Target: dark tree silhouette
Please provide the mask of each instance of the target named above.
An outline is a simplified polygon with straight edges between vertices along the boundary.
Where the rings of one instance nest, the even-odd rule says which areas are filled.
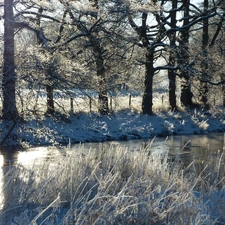
[[[190,13],[189,9],[190,5],[190,0],[184,0],[182,1],[183,5],[183,15],[184,13],[183,20],[183,27],[182,27],[180,40],[179,47],[180,49],[179,62],[182,69],[180,74],[181,78],[181,95],[180,99],[181,103],[184,107],[192,107],[193,105],[192,99],[193,95],[191,88],[190,75],[188,67],[189,67],[190,63],[189,58],[190,60],[189,51],[189,40],[190,32],[189,34],[190,26]]]
[[[203,73],[202,76],[202,80],[207,79],[208,75],[208,54],[208,50],[207,50],[209,42],[209,20],[207,16],[203,21],[203,25],[202,42],[202,57],[203,55],[202,64]],[[200,99],[203,104],[204,107],[208,109],[209,109],[208,99],[207,94],[208,96],[208,83],[206,82],[201,82],[200,93]],[[204,10],[204,14],[207,15],[208,7],[209,5],[208,0],[204,0],[204,6],[203,4]]]
[[[16,83],[15,62],[14,55],[14,23],[13,4],[14,0],[5,0],[4,3],[4,43],[3,64],[3,75],[2,84],[3,102],[2,115],[3,119],[8,120],[16,120],[18,113],[16,105],[16,99],[15,95]]]
[[[128,15],[128,17],[130,24],[137,33],[140,41],[139,46],[143,48],[145,53],[145,64],[144,62],[145,68],[144,88],[144,92],[142,102],[142,113],[145,114],[149,114],[149,115],[153,114],[152,108],[153,104],[153,80],[155,73],[155,72],[159,69],[154,67],[154,63],[156,50],[161,44],[163,45],[161,42],[164,31],[163,27],[160,27],[159,15],[156,12],[155,16],[157,20],[159,28],[161,29],[157,29],[157,25],[153,25],[152,27],[147,26],[147,23],[148,15],[146,12],[142,12],[142,22],[141,26],[138,26],[133,19],[131,14]],[[152,34],[154,35],[149,35],[150,32],[154,33]],[[149,36],[151,36],[151,41],[149,40]],[[157,31],[154,30],[156,29]]]
[[[175,1],[172,1],[172,8],[170,13],[171,21],[171,27],[172,31],[169,33],[170,45],[171,51],[170,49],[169,56],[169,60],[168,65],[171,67],[175,67],[176,59],[176,55],[175,51],[176,47],[176,22],[177,22],[176,18],[177,12],[176,13],[177,5],[177,0],[173,0]],[[171,110],[177,110],[176,97],[176,72],[177,71],[168,69],[169,87],[169,102]]]
[[[104,64],[104,59],[103,54],[104,50],[102,46],[101,45],[100,39],[98,37],[98,32],[96,32],[96,34],[90,36],[90,40],[92,44],[93,55],[94,55],[97,73],[98,81],[98,99],[99,103],[98,106],[99,112],[103,115],[107,115],[109,111],[108,102],[107,90],[106,79],[106,75],[105,77],[106,70]],[[98,0],[90,0],[91,4],[92,2],[92,7],[94,7],[95,8],[97,12],[95,16],[94,17],[95,21],[93,22],[96,23],[98,22]]]

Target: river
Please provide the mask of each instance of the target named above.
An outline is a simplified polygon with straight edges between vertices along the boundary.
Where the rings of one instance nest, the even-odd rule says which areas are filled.
[[[109,146],[110,145],[120,145],[126,147],[132,151],[143,149],[145,149],[151,153],[162,154],[169,152],[170,157],[174,158],[179,156],[180,157],[186,158],[187,164],[194,160],[197,161],[209,161],[215,158],[218,154],[222,153],[225,148],[225,138],[224,133],[208,133],[210,134],[198,135],[184,135],[170,136],[166,138],[162,137],[157,137],[153,139],[139,139],[124,141],[112,141],[100,143],[88,143],[82,144],[82,151],[87,151],[91,149],[96,149]],[[59,155],[65,155],[67,151],[68,147],[40,146],[38,147],[33,147],[26,150],[20,150],[9,148],[5,148],[1,149],[0,160],[0,166],[17,164],[18,163],[24,165],[31,165],[34,163],[40,163],[46,160],[53,160]],[[79,152],[80,147],[79,143],[71,146],[72,149]]]
[[[186,169],[189,164],[188,170],[193,172],[200,173],[208,163],[209,165],[205,173],[209,173],[215,166],[218,161],[220,155],[223,154],[225,143],[225,137],[223,133],[209,133],[211,134],[199,135],[191,135],[171,136],[166,138],[158,137],[151,139],[142,139],[123,141],[114,141],[99,143],[88,143],[82,144],[82,149],[79,143],[70,147],[55,147],[53,146],[49,147],[43,146],[27,149],[26,151],[7,148],[3,148],[0,157],[0,164],[1,168],[0,173],[0,207],[3,203],[2,192],[4,177],[7,171],[7,169],[16,164],[20,164],[26,167],[31,166],[35,163],[37,164],[41,164],[47,161],[54,162],[59,155],[66,155],[68,150],[71,151],[75,151],[84,153],[93,149],[106,148],[112,145],[120,145],[125,147],[130,151],[138,151],[142,149],[149,151],[149,154],[158,154],[163,155],[168,153],[169,158],[171,161],[178,160],[182,162]]]

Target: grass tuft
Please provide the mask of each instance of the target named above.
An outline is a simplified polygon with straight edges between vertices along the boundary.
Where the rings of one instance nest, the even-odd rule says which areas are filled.
[[[211,184],[202,173],[198,175],[186,172],[179,161],[169,162],[167,155],[163,156],[155,154],[150,154],[145,148],[138,151],[129,151],[124,147],[112,145],[108,148],[100,147],[96,150],[91,150],[86,153],[79,153],[83,149],[69,149],[66,156],[59,156],[56,162],[49,161],[30,167],[18,165],[4,172],[4,183],[3,188],[4,196],[4,205],[0,213],[0,224],[18,225],[35,224],[69,225],[116,224],[126,225],[139,224],[188,224],[218,224],[224,222],[224,210],[225,203],[224,199],[225,195],[223,181],[219,179],[221,174],[217,168],[216,174],[217,182]],[[222,165],[220,157],[217,164]],[[214,208],[215,204],[217,208],[215,213]]]

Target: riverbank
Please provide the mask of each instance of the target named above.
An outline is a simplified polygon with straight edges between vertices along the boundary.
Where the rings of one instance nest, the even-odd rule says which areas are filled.
[[[82,152],[82,145],[78,145],[80,150],[67,148],[65,154],[59,154],[55,160],[42,161],[44,163],[24,166],[19,164],[10,168],[4,166],[0,175],[2,182],[0,199],[5,201],[0,212],[0,223],[17,225],[32,224],[88,224],[207,224],[223,224],[225,220],[223,211],[225,204],[224,163],[224,153],[220,154],[214,159],[216,163],[210,163],[198,174],[189,172],[180,160],[169,161],[166,153],[162,155],[158,154],[151,154],[140,146],[140,151],[128,151],[126,147],[118,145],[103,146],[95,151]],[[104,116],[94,113],[83,113],[68,115],[59,114],[52,117],[31,118],[18,123],[16,127],[18,138],[24,146],[35,145],[56,145],[81,142],[116,140],[122,140],[184,134],[202,134],[212,132],[225,132],[225,123],[223,109],[215,109],[208,112],[201,111],[175,112],[157,111],[154,116],[144,115],[134,111],[124,110]],[[191,162],[192,170],[197,172],[198,166]]]
[[[103,116],[97,113],[62,114],[57,114],[51,117],[47,116],[32,117],[16,124],[13,135],[5,141],[4,145],[13,145],[15,134],[22,146],[56,145],[72,143],[99,142],[110,140],[125,140],[143,138],[152,138],[156,136],[164,137],[172,135],[189,134],[203,134],[211,132],[225,132],[225,108],[213,108],[208,112],[200,110],[190,110],[186,112],[174,112],[158,111],[153,115],[143,115],[136,111],[126,110],[122,110],[115,112],[111,112],[108,116]],[[3,124],[0,124],[0,129],[4,129]],[[7,127],[10,129],[11,125]]]

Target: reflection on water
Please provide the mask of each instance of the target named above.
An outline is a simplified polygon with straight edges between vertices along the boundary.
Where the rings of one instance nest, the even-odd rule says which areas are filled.
[[[26,151],[19,149],[19,150],[14,147],[2,147],[0,157],[0,169],[1,167],[0,174],[0,209],[2,209],[4,200],[4,187],[5,179],[6,175],[10,169],[17,164],[18,164],[22,165],[26,167],[31,166],[34,164],[40,164],[47,161],[54,161],[59,154],[65,154],[65,148],[60,150],[52,147],[38,147],[32,148]]]
[[[223,152],[225,144],[224,134],[220,133],[211,133],[206,135],[195,135],[177,136],[173,136],[166,138],[157,138],[149,140],[147,139],[134,140],[122,141],[116,141],[100,143],[87,143],[82,146],[82,151],[89,151],[91,147],[91,149],[97,149],[106,147],[112,145],[118,145],[127,147],[131,151],[141,150],[139,148],[145,149],[151,153],[149,154],[164,154],[169,153],[170,158],[173,159],[179,158],[185,165],[189,165],[193,161],[194,171],[198,173],[204,168],[205,164],[209,162],[212,163],[221,152]],[[4,195],[3,194],[4,179],[5,175],[9,169],[13,166],[18,163],[26,167],[34,164],[40,164],[44,162],[49,161],[54,162],[59,155],[66,155],[67,148],[45,147],[35,147],[37,148],[32,148],[26,151],[22,151],[15,149],[11,148],[7,148],[1,149],[0,160],[0,167],[2,168],[0,171],[0,207],[2,207]],[[79,145],[75,145],[72,148],[79,152]]]
[[[192,166],[187,170],[200,174],[204,168],[205,169],[205,174],[210,173],[210,170],[216,168],[216,164],[219,159],[221,154],[225,152],[225,137],[223,133],[212,133],[204,135],[189,135],[175,136],[171,136],[167,138],[156,138],[152,141],[148,140],[132,140],[125,142],[119,142],[133,150],[138,150],[141,146],[147,150],[149,150],[151,154],[164,154],[168,153],[169,157],[172,161],[177,160],[183,163],[185,167],[191,164]]]
[[[201,135],[171,136],[166,138],[140,139],[124,141],[114,141],[99,143],[86,143],[82,145],[82,151],[89,151],[90,149],[107,148],[107,146],[114,145],[123,146],[127,148],[132,151],[140,150],[140,148],[144,149],[144,148],[152,153],[164,153],[169,152],[170,156],[180,156],[184,155],[186,156],[190,156],[192,160],[210,160],[214,157],[218,155],[218,151],[222,152],[225,148],[225,141],[223,133],[209,133],[211,134]],[[18,163],[26,166],[31,165],[34,163],[39,163],[49,160],[53,161],[59,155],[66,155],[67,148],[45,147],[39,147],[31,148],[25,151],[21,150],[18,150],[14,148],[4,147],[4,149],[0,149],[1,152],[0,157],[0,166],[10,166],[14,165]],[[72,146],[73,149],[79,150],[80,146],[81,145],[77,144]]]

